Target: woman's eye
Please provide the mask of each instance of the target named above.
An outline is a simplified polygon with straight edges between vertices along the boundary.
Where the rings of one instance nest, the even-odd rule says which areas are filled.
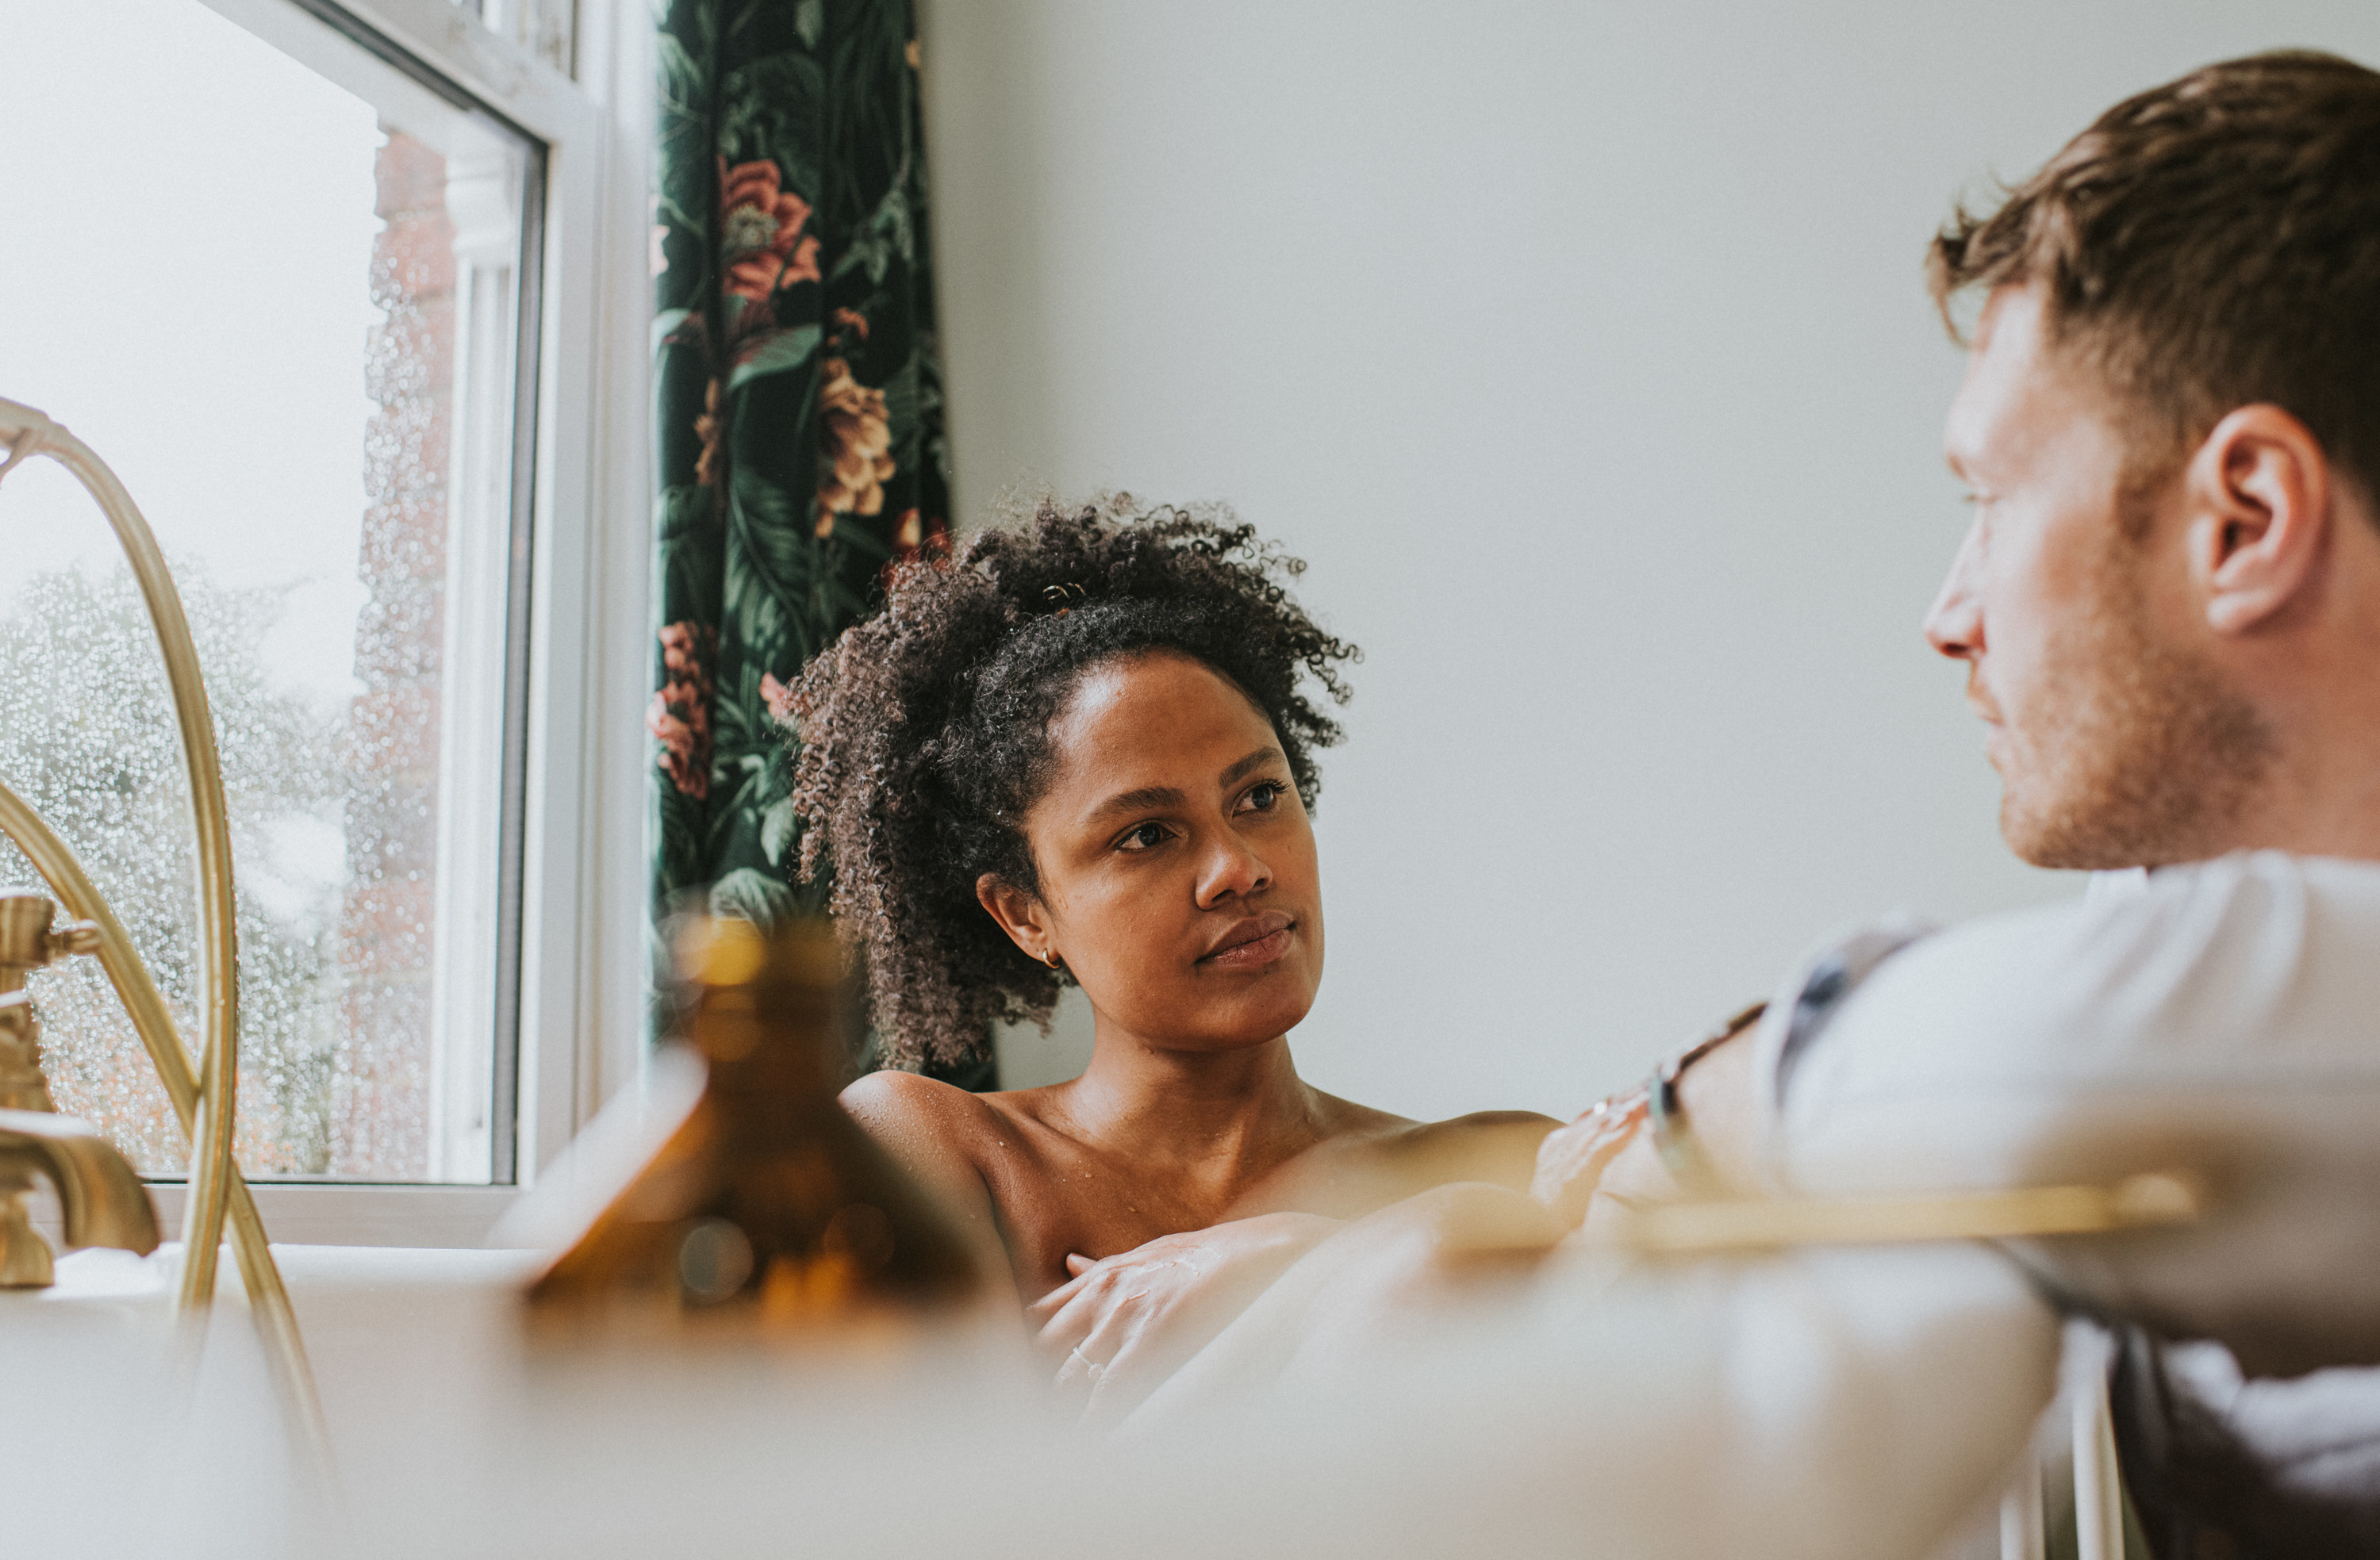
[[[1245,799],[1248,805],[1258,811],[1271,810],[1276,804],[1284,788],[1276,782],[1266,782],[1253,787]]]
[[[1138,826],[1128,833],[1119,843],[1118,849],[1143,851],[1153,849],[1165,840],[1165,830],[1161,825],[1152,822]]]

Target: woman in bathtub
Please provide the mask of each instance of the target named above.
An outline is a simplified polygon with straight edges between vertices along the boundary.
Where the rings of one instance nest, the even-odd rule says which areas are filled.
[[[1307,814],[1318,787],[1312,753],[1341,735],[1311,694],[1347,697],[1339,669],[1357,652],[1318,628],[1279,583],[1303,567],[1227,520],[1165,508],[1145,515],[1043,505],[1026,525],[975,534],[947,561],[917,561],[895,571],[885,607],[813,660],[795,693],[804,872],[832,861],[837,921],[861,948],[875,1024],[894,1069],[973,1052],[995,1021],[1046,1020],[1064,981],[1083,986],[1097,1020],[1093,1059],[1075,1082],[978,1095],[896,1069],[864,1076],[843,1097],[853,1116],[960,1213],[1026,1306],[1062,1383],[1099,1398],[1109,1369],[1136,1385],[1101,1406],[1125,1409],[1302,1254],[1352,1219],[1450,1181],[1526,1189],[1549,1118],[1501,1111],[1424,1125],[1323,1094],[1297,1077],[1286,1036],[1315,1003],[1325,952],[1317,850]]]

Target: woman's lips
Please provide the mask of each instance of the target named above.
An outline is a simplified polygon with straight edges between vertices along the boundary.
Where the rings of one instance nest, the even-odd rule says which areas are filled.
[[[1240,969],[1260,967],[1277,961],[1285,953],[1295,924],[1284,915],[1274,913],[1251,919],[1230,934],[1224,945],[1197,961],[1204,965]]]

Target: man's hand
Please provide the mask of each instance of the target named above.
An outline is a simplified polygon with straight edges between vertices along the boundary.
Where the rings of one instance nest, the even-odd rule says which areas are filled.
[[[1129,1411],[1242,1312],[1293,1261],[1344,1225],[1318,1215],[1282,1212],[1160,1238],[1124,1253],[1099,1261],[1070,1253],[1066,1262],[1075,1277],[1026,1309],[1030,1319],[1043,1324],[1037,1344],[1053,1368],[1058,1387],[1083,1399],[1085,1417],[1111,1420]]]

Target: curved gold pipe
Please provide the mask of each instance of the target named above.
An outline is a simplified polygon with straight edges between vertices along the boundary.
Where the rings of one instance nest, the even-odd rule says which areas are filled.
[[[0,782],[0,830],[21,848],[71,917],[94,923],[100,930],[97,956],[146,1048],[185,1131],[195,1126],[200,1100],[199,1082],[164,998],[125,930],[62,838],[5,782]],[[234,1252],[277,1391],[303,1455],[326,1475],[330,1467],[330,1441],[316,1386],[291,1303],[249,1189],[234,1166],[226,1180],[228,1224]]]
[[[197,841],[201,1032],[195,1120],[185,1117],[193,1149],[184,1221],[180,1309],[187,1317],[201,1318],[212,1302],[233,1157],[238,1035],[236,927],[227,813],[210,709],[195,647],[180,601],[152,533],[114,473],[79,440],[35,408],[0,398],[0,438],[11,446],[0,476],[34,454],[47,454],[72,471],[94,498],[115,533],[144,598],[163,655],[188,775]]]

